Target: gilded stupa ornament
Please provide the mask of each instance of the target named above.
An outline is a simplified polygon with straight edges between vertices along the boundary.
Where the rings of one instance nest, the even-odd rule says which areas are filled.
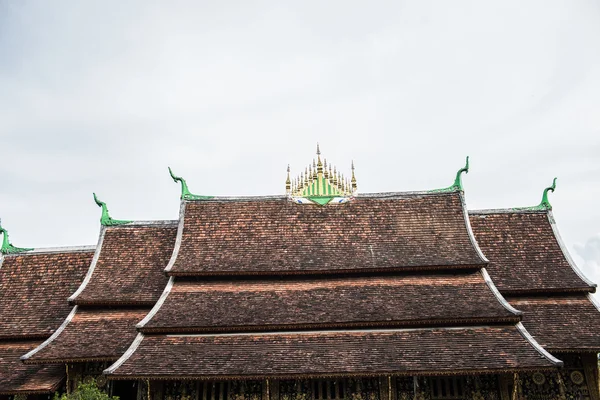
[[[102,213],[100,221],[102,226],[112,226],[128,224],[133,221],[120,220],[116,220],[110,217],[108,209],[106,203],[100,201],[95,193],[93,193],[94,200],[98,206],[102,208]]]
[[[290,169],[289,164],[287,170],[286,189],[286,193],[291,200],[299,204],[315,204],[319,205],[334,204],[341,204],[349,201],[355,196],[357,189],[357,184],[355,174],[354,162],[351,163],[352,178],[346,181],[336,167],[332,167],[326,160],[322,161],[320,148],[317,143],[316,158],[294,180],[290,178]]]
[[[9,236],[8,232],[2,227],[0,221],[0,232],[3,236],[2,246],[0,248],[0,253],[5,255],[10,254],[15,254],[35,250],[32,248],[19,248],[14,246],[10,243]]]

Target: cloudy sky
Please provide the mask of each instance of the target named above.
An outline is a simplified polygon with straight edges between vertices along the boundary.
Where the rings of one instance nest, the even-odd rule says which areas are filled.
[[[465,156],[471,156],[471,171],[464,181],[468,205],[474,209],[536,205],[555,175],[559,185],[551,200],[561,233],[578,263],[593,280],[600,278],[600,0],[479,0],[309,1],[170,1],[48,1],[0,0],[0,216],[15,245],[31,247],[96,244],[100,212],[92,200],[93,190],[107,203],[115,219],[177,219],[179,189],[168,176],[167,166],[186,178],[194,193],[218,195],[283,194],[286,164],[297,174],[312,158],[317,141],[327,159],[346,172],[354,159],[360,192],[431,189],[450,185]]]

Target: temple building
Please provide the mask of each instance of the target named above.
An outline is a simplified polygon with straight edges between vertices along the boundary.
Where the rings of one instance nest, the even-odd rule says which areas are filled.
[[[359,194],[353,163],[348,178],[325,160],[317,148],[316,159],[293,180],[288,169],[284,196],[222,197],[192,194],[185,180],[168,171],[181,188],[179,221],[128,221],[111,219],[106,204],[94,197],[103,214],[97,247],[59,252],[14,248],[4,230],[3,260],[0,269],[0,400],[49,398],[54,391],[73,391],[79,382],[95,381],[104,390],[123,399],[151,400],[470,400],[599,399],[597,355],[600,351],[599,310],[590,295],[597,288],[580,273],[560,240],[548,198],[556,184],[546,189],[538,206],[511,209],[468,211],[461,177],[469,171],[468,159],[448,188],[413,192]]]

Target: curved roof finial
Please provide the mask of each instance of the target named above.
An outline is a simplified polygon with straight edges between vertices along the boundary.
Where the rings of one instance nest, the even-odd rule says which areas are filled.
[[[28,251],[35,250],[32,248],[19,248],[12,245],[9,240],[9,236],[7,230],[2,227],[0,222],[0,234],[3,234],[3,239],[2,244],[0,248],[0,254],[14,254]]]
[[[189,190],[186,181],[181,177],[175,176],[172,171],[170,167],[168,168],[170,175],[175,182],[181,182],[181,194],[180,198],[183,200],[204,200],[213,198],[215,196],[204,196],[192,194]]]
[[[461,177],[463,172],[466,173],[470,172],[469,171],[469,156],[466,157],[466,162],[465,166],[458,171],[456,175],[455,181],[453,185],[453,187],[461,191],[463,190],[462,181]]]
[[[115,220],[110,217],[108,209],[106,203],[105,203],[98,199],[97,194],[93,193],[94,200],[98,206],[102,208],[102,213],[100,221],[102,226],[113,226],[127,224],[132,221],[119,220]]]
[[[428,192],[434,193],[438,193],[458,191],[463,191],[462,180],[462,173],[469,173],[469,158],[467,155],[465,166],[459,170],[456,174],[455,180],[452,186],[446,188],[440,189],[431,190]]]
[[[557,177],[554,177],[552,185],[544,189],[543,196],[540,204],[539,207],[544,209],[551,210],[552,208],[548,198],[548,193],[549,191],[554,192],[556,188]]]

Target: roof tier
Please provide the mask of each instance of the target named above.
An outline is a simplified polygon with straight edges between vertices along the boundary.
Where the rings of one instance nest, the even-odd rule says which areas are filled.
[[[69,313],[71,308],[66,301],[69,295],[73,293],[81,283],[93,257],[93,249],[86,248],[81,250],[38,251],[16,255],[8,255],[4,257],[0,271],[0,339],[39,338],[47,338],[58,328]]]
[[[73,304],[84,305],[145,305],[152,306],[160,296],[168,280],[165,276],[163,271],[171,256],[175,242],[177,228],[176,221],[159,221],[150,223],[136,223],[125,225],[102,227],[99,244],[94,261],[91,265],[85,280],[75,294],[69,299]]]
[[[184,201],[178,244],[167,270],[170,275],[208,275],[323,274],[327,273],[480,267],[486,263],[470,233],[462,192],[440,193],[394,194],[371,196],[359,196],[344,205],[304,206],[290,202],[287,198],[216,199],[201,201]]]
[[[20,360],[20,356],[40,344],[40,341],[20,341],[16,342],[0,342],[0,395],[29,394],[41,394],[54,392],[59,386],[65,377],[65,370],[64,366],[56,365],[42,366],[44,365],[25,365]]]
[[[319,279],[235,280],[231,281],[181,281],[179,277],[169,286],[160,302],[139,327],[142,332],[202,332],[257,331],[284,329],[317,329],[337,327],[406,326],[495,323],[520,320],[520,315],[486,285],[483,272],[466,271],[458,274],[435,274]]]
[[[587,294],[575,294],[569,296],[535,297],[511,298],[509,302],[523,313],[523,323],[531,334],[543,347],[552,352],[600,352],[600,337],[598,333],[600,326],[599,311]]]
[[[490,261],[487,270],[498,288],[503,294],[510,295],[533,293],[566,292],[594,292],[595,285],[586,280],[577,269],[562,245],[550,211],[528,211],[493,210],[489,211],[470,211],[471,224],[476,238],[483,252]]]
[[[208,379],[248,379],[274,377],[358,376],[392,374],[435,374],[494,373],[501,371],[553,368],[563,364],[539,347],[534,348],[520,324],[514,326],[387,330],[383,331],[309,332],[224,335],[179,335],[139,336],[125,355],[105,372],[112,379],[172,379],[185,378]]]
[[[57,363],[103,361],[113,361],[118,359],[127,349],[136,336],[135,324],[139,322],[147,313],[149,309],[80,309],[76,306],[59,331],[35,350],[22,357],[23,361],[28,364],[33,363]]]

